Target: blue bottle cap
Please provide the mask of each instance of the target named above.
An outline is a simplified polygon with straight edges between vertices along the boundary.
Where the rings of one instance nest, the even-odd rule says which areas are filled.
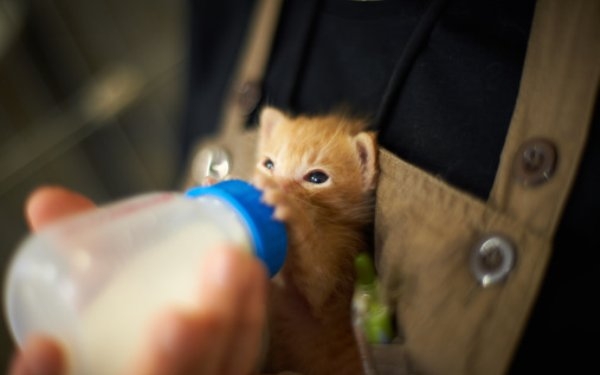
[[[270,277],[275,275],[283,265],[286,257],[287,247],[287,235],[285,224],[273,218],[274,208],[263,203],[261,199],[262,192],[247,182],[240,180],[226,180],[210,186],[192,188],[186,191],[185,196],[192,198],[208,195],[217,196],[230,204],[240,215],[249,230],[256,254],[263,262],[268,269]]]

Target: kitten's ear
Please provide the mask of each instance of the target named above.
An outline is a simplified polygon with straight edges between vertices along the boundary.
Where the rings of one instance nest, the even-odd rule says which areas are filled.
[[[273,129],[281,123],[286,119],[286,115],[279,110],[273,107],[268,106],[263,108],[260,114],[259,124],[260,126],[260,137],[263,139],[268,139]]]
[[[376,136],[375,132],[359,132],[354,138],[354,142],[361,166],[361,171],[363,179],[363,190],[366,191],[374,189],[376,185],[378,172],[377,163],[377,151]]]

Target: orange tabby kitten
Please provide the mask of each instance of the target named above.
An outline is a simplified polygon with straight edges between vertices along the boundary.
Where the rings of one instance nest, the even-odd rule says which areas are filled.
[[[271,373],[289,371],[305,374],[362,374],[362,368],[351,325],[351,300],[354,282],[353,260],[358,252],[367,249],[366,227],[372,222],[373,195],[377,174],[377,153],[374,133],[364,131],[364,121],[337,115],[310,117],[291,117],[270,106],[261,111],[257,169],[254,180],[255,184],[264,190],[263,200],[275,207],[275,217],[287,223],[289,236],[288,257],[282,270],[273,280],[271,289],[269,329],[270,339],[265,371]]]

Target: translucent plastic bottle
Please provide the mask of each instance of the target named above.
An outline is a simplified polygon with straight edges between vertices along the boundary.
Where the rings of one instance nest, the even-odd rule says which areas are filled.
[[[5,287],[5,307],[10,330],[20,346],[30,333],[44,333],[57,339],[66,348],[71,374],[98,375],[119,374],[130,362],[148,331],[149,323],[168,307],[186,308],[194,305],[200,263],[208,251],[224,243],[233,244],[255,254],[264,262],[271,275],[275,274],[284,262],[287,242],[284,224],[272,219],[273,209],[260,202],[260,191],[243,181],[231,180],[208,187],[190,189],[187,193],[154,193],[127,199],[63,220],[29,236],[17,250],[9,267]]]

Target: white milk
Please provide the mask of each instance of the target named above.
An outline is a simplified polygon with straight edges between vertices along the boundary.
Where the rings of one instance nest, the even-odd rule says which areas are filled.
[[[143,346],[142,341],[149,337],[150,327],[157,315],[171,307],[190,308],[195,305],[201,258],[205,255],[201,249],[209,249],[220,243],[228,242],[223,232],[211,223],[196,223],[183,228],[173,235],[137,256],[115,277],[89,306],[83,311],[81,319],[81,331],[83,355],[90,375],[98,375],[121,374],[125,366],[130,366],[132,360]]]

